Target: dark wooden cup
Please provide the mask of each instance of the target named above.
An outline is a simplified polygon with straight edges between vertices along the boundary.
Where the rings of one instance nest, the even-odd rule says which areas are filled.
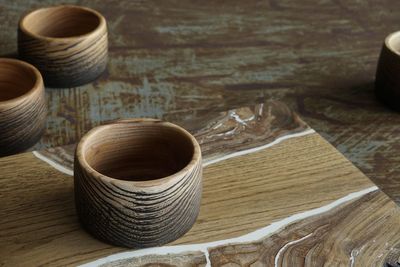
[[[30,147],[38,141],[44,131],[47,113],[44,87],[42,78],[40,72],[33,66],[25,62],[19,60],[13,59],[0,58],[0,156],[8,155],[23,151]]]
[[[99,239],[115,245],[136,248],[158,246],[177,239],[188,231],[192,227],[199,213],[202,188],[202,172],[201,151],[199,145],[193,136],[179,126],[166,122],[149,119],[132,119],[119,121],[106,125],[97,127],[88,132],[81,140],[76,149],[74,172],[75,200],[77,212],[81,223],[86,230]]]
[[[94,10],[83,7],[67,5],[42,8],[29,13],[21,18],[19,23],[18,38],[18,48],[20,57],[37,67],[43,75],[46,86],[59,87],[69,87],[81,85],[90,82],[98,77],[106,69],[108,45],[106,20],[101,14]]]
[[[375,86],[375,91],[378,98],[393,109],[400,110],[400,30],[387,36],[382,47],[380,57],[378,63],[376,75]]]

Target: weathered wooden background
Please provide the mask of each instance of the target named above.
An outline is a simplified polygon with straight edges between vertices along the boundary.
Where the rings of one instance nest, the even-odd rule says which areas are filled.
[[[47,89],[49,112],[46,133],[36,148],[40,148],[74,143],[89,129],[104,121],[122,117],[156,117],[194,127],[196,121],[209,114],[248,103],[263,102],[272,98],[284,101],[300,114],[302,118],[342,152],[368,176],[381,184],[386,192],[396,199],[400,178],[399,157],[400,147],[400,114],[389,110],[376,101],[373,92],[373,84],[377,60],[383,39],[388,33],[400,29],[400,1],[349,0],[263,1],[173,1],[53,1],[16,1],[0,0],[0,55],[5,56],[16,56],[17,19],[26,11],[43,6],[60,3],[71,3],[92,7],[103,13],[108,20],[110,47],[108,71],[96,82],[80,87],[65,89]]]

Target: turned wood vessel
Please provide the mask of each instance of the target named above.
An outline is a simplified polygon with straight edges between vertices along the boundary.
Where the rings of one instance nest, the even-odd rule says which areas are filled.
[[[400,110],[400,31],[391,34],[387,36],[382,47],[380,57],[378,63],[376,75],[375,86],[375,90],[377,97],[393,109]]]
[[[42,74],[45,80],[46,86],[59,87],[69,87],[81,85],[89,82],[95,79],[105,70],[107,62],[107,55],[108,45],[106,20],[101,14],[94,10],[85,7],[66,5],[42,8],[29,13],[21,18],[19,23],[18,38],[18,49],[20,57],[36,66]]]
[[[44,87],[42,78],[40,72],[33,66],[25,62],[14,59],[0,58],[0,156],[7,155],[23,151],[30,147],[38,141],[44,131],[47,113]]]
[[[81,223],[86,230],[99,239],[115,245],[138,248],[161,245],[179,238],[191,228],[195,221],[199,212],[202,187],[202,175],[201,150],[195,138],[185,130],[178,126],[167,122],[149,119],[133,119],[119,121],[106,125],[97,127],[88,132],[81,140],[77,147],[75,155],[74,174],[75,202],[78,215]]]

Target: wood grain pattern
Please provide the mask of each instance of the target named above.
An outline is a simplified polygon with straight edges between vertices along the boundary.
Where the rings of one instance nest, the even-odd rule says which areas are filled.
[[[204,191],[201,210],[195,225],[186,235],[174,242],[174,244],[189,244],[207,242],[240,236],[292,215],[325,205],[352,192],[369,187],[372,183],[315,133],[307,136],[290,139],[261,151],[212,164],[204,168]],[[37,159],[31,154],[18,155],[1,159],[2,173],[1,183],[7,180],[8,186],[1,191],[4,207],[2,211],[8,215],[0,217],[1,231],[2,235],[0,240],[3,248],[0,252],[3,263],[7,265],[26,264],[74,265],[125,250],[120,247],[111,246],[90,237],[78,224],[73,201],[73,178],[58,171],[46,163]],[[15,163],[19,157],[18,164],[20,170],[24,170],[18,177],[7,175],[12,169],[15,173]],[[58,253],[50,256],[48,252],[56,246]],[[378,221],[385,224],[378,229],[386,229],[386,218]],[[15,194],[25,196],[18,202]],[[25,183],[21,187],[21,178]],[[399,216],[395,211],[392,216]],[[48,184],[49,176],[52,182]]]
[[[256,148],[275,141],[280,138],[285,136],[303,132],[311,129],[299,117],[282,102],[270,100],[263,103],[251,106],[238,108],[220,112],[211,112],[207,113],[193,121],[181,121],[180,126],[191,130],[201,146],[204,162],[207,163],[230,154],[233,151]],[[44,156],[72,171],[76,144],[65,146],[45,149],[38,152]]]
[[[200,214],[193,228],[185,235],[171,244],[196,244],[238,237],[274,223],[279,223],[292,215],[307,212],[313,209],[323,207],[354,192],[374,186],[367,178],[315,132],[272,143],[280,137],[270,138],[264,137],[265,142],[259,150],[246,141],[251,133],[261,139],[262,132],[267,136],[275,131],[256,131],[266,124],[265,120],[284,122],[290,119],[260,116],[253,127],[239,133],[236,138],[242,138],[243,146],[226,149],[219,157],[231,155],[239,150],[248,152],[216,162],[211,161],[204,169],[203,179],[204,192]],[[4,208],[0,210],[8,215],[0,217],[1,233],[0,244],[7,244],[1,252],[0,257],[6,265],[26,264],[43,265],[75,265],[127,250],[120,247],[114,247],[93,238],[80,228],[75,212],[72,195],[73,187],[72,177],[62,173],[29,153],[0,159],[1,173],[0,183],[7,181],[7,187],[0,187]],[[386,256],[376,259],[379,263],[383,263],[385,258],[397,244],[396,238],[387,238],[397,231],[394,226],[399,215],[395,205],[380,191],[377,198],[364,198],[362,202],[355,199],[337,207],[340,215],[336,221],[347,220],[348,205],[352,205],[352,210],[361,212],[355,216],[375,226],[368,236],[369,240],[382,238],[387,240],[385,244],[380,243],[376,251]],[[308,218],[288,227],[289,237],[285,238],[286,228],[280,230],[282,238],[278,243],[283,245],[311,229],[325,229],[325,223],[336,209],[316,217]],[[329,230],[336,239],[345,241],[337,245],[346,252],[350,248],[356,248],[366,237],[359,232],[369,231],[369,227],[361,228],[356,227],[346,235],[338,235],[340,222],[336,228]],[[254,113],[260,109],[252,107],[235,110],[241,120],[248,118],[252,109]],[[348,265],[350,261],[350,255],[335,254],[337,263]],[[214,149],[221,147],[223,135],[204,145],[209,147],[215,144]],[[382,206],[383,210],[371,216],[371,210],[362,207],[377,207]],[[287,129],[298,129],[300,120],[292,120]],[[238,121],[227,113],[225,121],[226,125]],[[16,165],[20,171],[18,177],[9,175],[10,171],[15,172]],[[48,252],[57,246],[57,253],[50,256]],[[296,132],[287,131],[285,136],[296,136]],[[360,253],[364,260],[369,261],[369,255]],[[318,239],[316,246],[322,245],[325,239]],[[228,131],[226,131],[227,145],[231,142]],[[279,114],[272,110],[263,114]],[[238,253],[237,257],[246,257],[245,254]],[[202,125],[205,129],[214,123]],[[204,150],[213,155],[213,149]],[[307,225],[303,227],[295,228],[299,225]],[[189,257],[190,252],[183,254]],[[352,243],[345,242],[353,239]],[[198,132],[205,132],[200,128]],[[18,196],[24,196],[21,200]]]
[[[385,266],[385,262],[395,266],[400,252],[398,248],[400,241],[399,234],[400,228],[399,209],[390,199],[381,192],[375,191],[323,214],[305,219],[292,224],[269,236],[263,238],[257,242],[226,245],[210,249],[211,266],[224,266],[228,265],[237,266]]]
[[[180,254],[174,255],[153,255],[128,259],[120,260],[100,265],[102,267],[136,267],[134,266],[165,267],[173,266],[180,267],[206,267],[206,258],[204,254],[199,252],[193,252],[191,253]]]
[[[45,125],[47,112],[44,88],[42,77],[37,69],[28,63],[12,59],[0,58],[0,156],[8,155],[19,152],[22,152],[32,146],[39,140],[45,129]]]
[[[399,201],[399,134],[400,116],[388,110],[375,99],[373,85],[379,51],[383,40],[388,33],[398,30],[398,13],[400,2],[388,1],[354,1],[346,0],[324,1],[234,1],[224,4],[219,1],[209,1],[205,4],[194,1],[161,1],[83,1],[78,3],[100,10],[109,20],[111,57],[108,71],[98,82],[81,87],[62,90],[47,90],[50,116],[46,132],[37,148],[75,143],[89,129],[105,121],[121,117],[152,116],[179,123],[187,121],[185,128],[198,129],[200,122],[221,112],[245,104],[264,101],[271,98],[278,98],[289,104],[316,130],[343,153],[395,200]],[[55,3],[51,0],[44,2],[29,0],[23,2],[7,1],[0,4],[0,20],[4,30],[0,32],[0,51],[4,54],[16,54],[16,18],[27,10]],[[395,242],[388,238],[388,250],[396,251]],[[133,13],[137,23],[134,28],[130,23]],[[69,4],[77,1],[68,0]]]
[[[387,236],[376,233],[382,231],[382,226],[390,230],[391,234],[397,235],[399,228],[398,206],[386,196],[376,189],[366,190],[357,196],[354,194],[348,195],[345,202],[342,198],[320,208],[296,214],[249,234],[231,239],[208,243],[155,248],[151,251],[140,251],[116,254],[90,263],[82,266],[112,265],[121,262],[136,262],[140,259],[146,258],[151,259],[155,254],[161,256],[167,253],[188,253],[197,249],[206,252],[210,266],[350,266],[396,266],[398,261],[399,253],[397,246],[399,239],[387,242]],[[370,214],[373,209],[379,209],[377,213]]]
[[[378,1],[324,0],[286,1],[232,1],[225,3],[210,0],[206,5],[195,1],[178,2],[174,0],[158,1],[133,1],[67,0],[66,3],[87,6],[98,10],[107,18],[110,37],[110,60],[107,71],[97,82],[80,87],[60,90],[47,90],[48,95],[49,117],[46,131],[35,150],[76,143],[85,132],[103,122],[123,117],[154,117],[180,124],[186,121],[195,121],[184,126],[189,129],[198,129],[197,122],[238,106],[261,103],[270,98],[282,100],[300,114],[302,118],[340,151],[396,201],[400,198],[398,161],[400,115],[385,108],[374,96],[374,81],[378,59],[383,40],[390,33],[398,30],[400,3],[389,0]],[[28,0],[23,2],[6,1],[0,4],[0,19],[3,31],[0,31],[0,52],[4,55],[16,55],[18,19],[25,11],[60,3],[54,0],[43,2]],[[135,25],[131,23],[134,16]]]
[[[23,17],[20,21],[18,31],[18,52],[20,57],[36,66],[40,70],[44,77],[47,86],[62,87],[69,87],[81,85],[92,81],[105,71],[107,60],[108,41],[107,32],[107,28],[105,18],[99,13],[94,10],[83,7],[68,5],[42,8],[31,12]]]
[[[262,102],[270,97],[282,99],[289,104],[330,140],[345,147],[340,151],[349,151],[355,162],[364,161],[358,165],[373,164],[367,142],[357,143],[360,139],[352,136],[370,124],[371,120],[386,127],[395,136],[393,122],[397,122],[396,115],[388,113],[373,97],[373,82],[380,48],[387,33],[397,30],[396,21],[398,17],[393,11],[398,9],[397,3],[368,1],[358,2],[344,0],[336,1],[306,1],[301,4],[295,1],[286,1],[282,4],[254,1],[234,1],[227,5],[212,0],[206,6],[191,0],[179,5],[172,1],[155,2],[117,1],[80,1],[79,4],[99,10],[109,20],[110,44],[110,61],[108,71],[95,83],[81,87],[48,92],[51,106],[51,121],[38,149],[76,143],[85,132],[102,122],[123,117],[155,117],[178,123],[189,118],[197,119],[197,114],[209,111],[224,111],[241,105]],[[54,1],[42,3],[31,0],[18,5],[10,2],[3,5],[5,31],[1,33],[0,46],[2,52],[8,54],[16,51],[16,24],[12,18],[20,16],[24,11],[46,5]],[[375,119],[385,115],[391,118],[391,124]],[[379,137],[374,135],[373,143],[379,142]],[[374,130],[383,138],[384,133]],[[131,26],[132,16],[136,23]],[[365,155],[370,155],[366,163]],[[67,3],[79,2],[71,0]]]
[[[193,225],[199,213],[202,188],[202,164],[200,147],[195,138],[179,126],[170,123],[149,119],[122,120],[92,129],[88,134],[84,136],[77,147],[74,168],[74,180],[75,202],[78,216],[84,228],[95,237],[114,245],[137,248],[159,246],[177,239],[187,232]]]
[[[186,121],[186,129],[196,129],[199,121],[236,107],[261,103],[272,98],[284,101],[310,125],[332,144],[396,201],[400,199],[398,161],[400,115],[396,112],[390,111],[374,97],[374,82],[378,59],[383,40],[390,33],[398,30],[400,3],[389,0],[378,1],[324,0],[286,1],[232,1],[225,3],[210,1],[206,4],[195,1],[135,1],[65,0],[69,4],[78,4],[99,10],[107,19],[110,37],[110,57],[107,72],[94,83],[77,88],[58,90],[47,90],[48,95],[49,117],[46,131],[35,150],[75,143],[90,129],[106,121],[124,117],[154,117],[180,124]],[[7,1],[0,4],[0,21],[3,29],[0,33],[0,53],[4,55],[16,55],[18,19],[25,11],[60,3],[54,0],[44,1],[28,0],[23,2]]]
[[[400,32],[396,32],[387,36],[382,47],[382,48],[378,63],[375,84],[375,91],[378,97],[387,104],[391,107],[397,110],[400,110],[400,81],[399,77],[400,69]]]

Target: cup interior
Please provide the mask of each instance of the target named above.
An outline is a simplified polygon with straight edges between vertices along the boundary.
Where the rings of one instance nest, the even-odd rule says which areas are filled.
[[[389,37],[388,44],[391,49],[395,52],[399,54],[400,54],[400,31],[393,34]]]
[[[101,19],[98,14],[92,10],[75,6],[59,6],[55,7],[51,7],[39,9],[28,14],[21,22],[24,29],[33,34],[45,37],[56,38],[76,37],[92,32],[100,25]]]
[[[16,98],[25,94],[35,87],[38,77],[33,68],[26,64],[17,60],[0,59],[0,101],[5,101],[10,100]]]
[[[100,127],[102,129],[89,135],[85,142],[82,150],[84,159],[91,168],[104,175],[116,179],[134,181],[145,181],[163,178],[178,172],[188,165],[192,160],[195,150],[193,142],[188,133],[179,128],[167,123],[159,122],[142,123],[118,123]]]

